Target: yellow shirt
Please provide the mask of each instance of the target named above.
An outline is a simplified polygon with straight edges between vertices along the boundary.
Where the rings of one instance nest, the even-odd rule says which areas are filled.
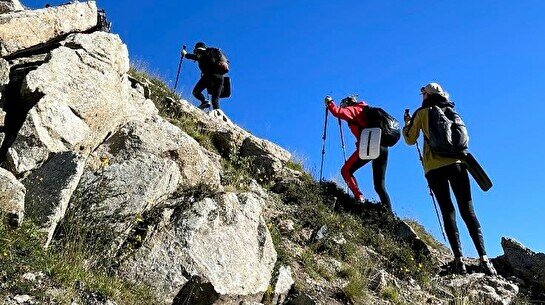
[[[405,141],[408,145],[414,145],[419,137],[421,131],[424,133],[425,137],[429,137],[429,108],[422,108],[417,110],[412,119],[411,123],[403,128],[403,134]],[[434,169],[457,163],[462,163],[463,161],[458,158],[440,156],[431,151],[426,141],[424,141],[423,162],[424,169],[426,173]]]

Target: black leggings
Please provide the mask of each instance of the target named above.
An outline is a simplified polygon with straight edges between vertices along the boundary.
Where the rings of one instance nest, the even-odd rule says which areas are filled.
[[[219,109],[219,99],[223,88],[224,80],[224,76],[220,74],[203,74],[195,86],[193,90],[193,94],[201,103],[205,103],[206,99],[202,92],[205,88],[211,96],[211,100],[213,109]]]
[[[460,213],[469,231],[469,233],[480,256],[486,255],[483,238],[480,225],[473,208],[468,172],[465,164],[453,164],[433,170],[430,170],[426,175],[429,184],[436,197],[442,213],[445,230],[455,257],[462,257],[462,250],[459,238],[459,232],[456,224],[455,209],[450,195],[449,182],[457,201]]]

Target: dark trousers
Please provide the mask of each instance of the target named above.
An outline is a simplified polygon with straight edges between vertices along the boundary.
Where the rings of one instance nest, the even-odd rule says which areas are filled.
[[[460,213],[469,231],[469,233],[480,256],[486,255],[483,238],[480,225],[473,208],[468,172],[465,164],[453,164],[433,170],[430,170],[426,175],[429,184],[436,197],[442,213],[445,230],[452,250],[455,257],[462,257],[462,250],[460,242],[458,229],[456,224],[455,209],[451,198],[449,184],[452,189],[456,199]]]
[[[219,109],[219,100],[223,87],[224,80],[224,76],[220,74],[203,74],[195,86],[193,90],[193,95],[202,103],[206,103],[206,98],[202,93],[206,88],[211,97],[211,101],[213,109]]]
[[[354,176],[355,171],[365,165],[370,161],[372,161],[373,181],[375,190],[379,197],[382,204],[389,209],[392,210],[390,198],[385,187],[385,180],[388,157],[388,148],[381,146],[380,150],[380,154],[378,158],[373,160],[363,160],[359,158],[359,150],[357,150],[353,153],[342,167],[341,172],[343,178],[354,195],[357,199],[361,197],[362,194],[358,187],[357,182]]]

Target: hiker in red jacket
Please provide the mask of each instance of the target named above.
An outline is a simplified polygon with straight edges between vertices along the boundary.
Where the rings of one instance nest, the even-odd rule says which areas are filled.
[[[344,98],[341,102],[338,108],[330,96],[326,96],[325,101],[327,109],[331,112],[333,116],[346,121],[352,133],[356,138],[356,150],[348,159],[341,169],[342,176],[358,202],[363,203],[364,199],[362,192],[358,188],[357,182],[354,176],[354,172],[366,164],[371,160],[363,160],[359,158],[359,140],[361,132],[367,125],[367,118],[363,109],[368,105],[362,101],[358,102],[355,96]],[[392,210],[390,199],[385,187],[385,175],[387,166],[388,154],[388,147],[380,146],[380,156],[373,160],[372,164],[374,188],[378,195],[381,203],[383,207],[391,212]]]

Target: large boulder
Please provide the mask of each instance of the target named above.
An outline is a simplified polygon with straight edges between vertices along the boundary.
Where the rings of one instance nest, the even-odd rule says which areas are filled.
[[[36,168],[47,159],[49,154],[67,151],[75,151],[81,154],[88,153],[94,149],[120,126],[131,120],[143,119],[157,112],[151,101],[144,99],[135,99],[136,94],[125,74],[129,68],[128,53],[127,49],[118,36],[101,32],[97,32],[90,34],[72,34],[62,42],[62,46],[52,51],[49,60],[28,73],[22,82],[21,95],[27,102],[34,97],[39,99],[30,103],[36,105],[31,108],[17,140],[14,144],[11,151],[15,172],[19,175]]]
[[[18,0],[0,0],[0,14],[3,14],[16,11],[24,10],[24,8]]]
[[[121,273],[129,279],[147,284],[153,287],[155,292],[169,304],[175,299],[175,304],[200,304],[196,298],[196,294],[185,294],[190,286],[197,290],[208,291],[207,295],[215,296],[208,304],[236,304],[242,301],[260,301],[270,282],[276,259],[276,254],[270,234],[262,215],[264,201],[252,193],[235,194],[228,193],[215,198],[205,198],[196,202],[187,202],[183,199],[174,200],[170,205],[174,208],[169,211],[163,212],[162,221],[154,225],[155,229],[138,249],[121,263]]]
[[[86,158],[78,155],[72,152],[61,152],[53,155],[45,164],[25,178],[23,182],[27,190],[27,194],[25,200],[25,204],[28,216],[35,220],[42,230],[47,233],[47,237],[44,243],[48,246],[59,223],[64,217],[72,195],[80,180],[84,167]]]
[[[0,221],[6,221],[8,225],[12,227],[18,227],[22,222],[24,215],[25,187],[16,179],[14,175],[0,167],[0,210],[4,215],[5,218]]]
[[[97,25],[97,8],[94,1],[88,2],[79,2],[53,7],[35,10],[26,10],[5,14],[0,14],[0,56],[4,57],[12,55],[18,52],[37,47],[63,37],[68,34],[76,32],[84,32],[91,29]]]
[[[521,279],[528,284],[529,284],[538,290],[544,292],[545,290],[545,253],[538,253],[534,252],[515,240],[510,238],[503,237],[501,243],[504,251],[504,255],[498,258],[502,265],[507,265],[508,273],[507,275],[513,275]]]
[[[86,226],[101,227],[98,238],[103,239],[102,244],[109,245],[106,250],[112,251],[112,256],[120,249],[132,229],[138,224],[137,219],[168,199],[174,193],[194,190],[210,192],[221,191],[220,170],[196,141],[176,127],[158,116],[155,116],[143,121],[132,121],[123,126],[92,153],[82,179],[73,200],[73,207],[79,217],[86,220]]]
[[[290,160],[291,156],[289,152],[277,145],[267,140],[260,139],[252,135],[244,139],[239,151],[239,156],[249,158],[252,162],[252,170],[261,178],[268,181],[273,181],[284,176],[283,174],[286,163]]]

